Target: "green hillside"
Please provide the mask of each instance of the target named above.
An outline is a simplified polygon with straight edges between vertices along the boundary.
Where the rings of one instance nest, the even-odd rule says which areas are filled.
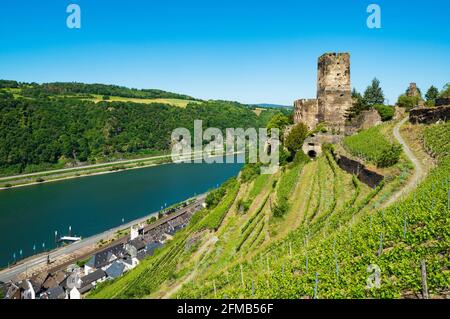
[[[90,294],[89,298],[147,298],[311,298],[315,296],[322,298],[383,298],[418,297],[421,293],[421,261],[426,264],[429,293],[435,297],[447,293],[450,282],[450,228],[447,192],[449,186],[450,168],[447,145],[443,145],[440,136],[450,133],[449,123],[422,128],[422,137],[426,149],[431,149],[439,160],[438,164],[412,193],[392,205],[385,207],[389,198],[407,184],[412,172],[412,165],[402,156],[377,188],[371,189],[340,169],[329,152],[312,161],[299,158],[281,169],[277,174],[269,176],[253,176],[250,181],[234,180],[225,184],[226,191],[222,201],[215,207],[204,210],[196,216],[188,228],[177,234],[175,239],[131,272],[116,280],[102,285]],[[380,270],[380,288],[366,288],[375,268]],[[284,213],[278,218],[275,209],[284,205]],[[367,132],[363,132],[353,138],[365,140]],[[186,244],[196,238],[195,245]]]
[[[187,96],[156,90],[138,90],[106,85],[91,85],[76,83],[22,84],[12,81],[0,81],[0,123],[0,176],[4,176],[62,168],[83,163],[92,164],[127,158],[159,154],[170,150],[171,144],[170,138],[173,130],[179,127],[188,128],[192,133],[194,120],[203,120],[203,127],[216,127],[223,130],[230,127],[264,127],[271,116],[281,111],[268,110],[259,116],[253,112],[251,107],[236,102],[218,101],[200,101]],[[97,99],[101,93],[102,100]]]

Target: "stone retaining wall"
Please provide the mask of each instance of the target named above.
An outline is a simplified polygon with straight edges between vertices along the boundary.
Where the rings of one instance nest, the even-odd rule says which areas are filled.
[[[410,111],[410,122],[414,124],[430,124],[435,123],[439,121],[446,121],[450,119],[450,106],[439,106],[441,107],[419,108],[415,108]]]
[[[351,174],[356,175],[359,180],[370,187],[375,188],[381,183],[384,178],[384,176],[377,173],[368,169],[361,163],[357,161],[351,159],[342,155],[333,154],[334,157],[339,167],[346,172]]]

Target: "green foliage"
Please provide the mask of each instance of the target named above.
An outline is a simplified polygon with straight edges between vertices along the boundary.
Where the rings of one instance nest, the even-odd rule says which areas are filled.
[[[222,197],[220,202],[212,209],[210,209],[206,216],[202,221],[199,226],[199,230],[207,228],[205,229],[217,230],[226,214],[235,200],[236,197],[239,190],[240,185],[236,179],[232,178],[222,185],[221,188],[225,188],[226,190],[225,196]]]
[[[87,257],[89,258],[86,258],[82,260],[78,260],[76,263],[77,266],[81,268],[82,266],[83,268],[85,264],[89,261],[91,257]]]
[[[380,81],[376,78],[374,78],[370,86],[368,86],[364,93],[364,103],[370,107],[375,105],[378,104],[383,104],[384,102],[384,95],[382,90],[380,86]]]
[[[278,184],[277,193],[277,200],[280,200],[284,198],[289,198],[294,189],[294,187],[298,179],[299,175],[300,174],[302,165],[297,165],[290,168],[286,169],[283,173]]]
[[[222,199],[225,194],[226,194],[227,188],[225,184],[223,184],[218,188],[209,192],[206,197],[205,202],[206,203],[208,208],[211,209],[215,208]]]
[[[266,186],[270,176],[269,174],[261,174],[263,175],[259,175],[254,181],[253,186],[250,191],[248,197],[249,200],[253,201],[255,197],[259,194],[265,186]]]
[[[294,165],[297,164],[304,164],[309,162],[312,160],[303,152],[297,152],[295,156],[294,161],[293,160]]]
[[[17,81],[9,80],[0,80],[0,88],[17,88],[19,87],[19,83]]]
[[[444,98],[450,98],[450,83],[447,83],[444,87],[439,97]]]
[[[335,151],[335,146],[332,144],[328,143],[324,143],[322,146],[322,148],[323,152],[333,154]]]
[[[319,123],[318,123],[314,129],[310,132],[311,134],[322,133],[327,133],[327,128],[326,123],[321,122]]]
[[[276,193],[277,197],[276,203],[273,206],[272,210],[275,217],[281,217],[286,214],[289,208],[289,200],[297,182],[303,165],[298,164],[286,169],[285,170],[282,175],[278,184]]]
[[[282,139],[283,134],[282,134],[286,126],[291,125],[292,121],[289,117],[280,113],[277,113],[271,118],[267,124],[267,128],[270,132],[272,128],[276,128],[279,129],[280,135],[280,139]]]
[[[287,151],[282,147],[280,147],[279,150],[279,165],[282,166],[286,165],[289,162],[293,160],[293,158],[292,154],[288,151]]]
[[[404,108],[408,111],[412,108],[417,106],[420,100],[421,99],[417,96],[407,96],[405,93],[398,98],[397,105]]]
[[[344,147],[351,153],[356,156],[374,164],[380,167],[386,167],[391,166],[398,162],[402,148],[398,143],[390,143],[382,133],[380,132],[381,126],[377,126],[360,132],[360,133],[344,138],[343,143]]]
[[[185,109],[163,104],[139,104],[128,102],[101,102],[97,103],[75,99],[58,97],[50,99],[0,99],[0,171],[0,175],[10,175],[65,167],[65,163],[78,162],[99,163],[147,152],[161,152],[169,150],[171,146],[171,132],[178,127],[186,127],[193,133],[194,119],[204,120],[204,126],[219,128],[223,130],[229,127],[265,127],[266,123],[261,122],[257,115],[247,107],[233,102],[213,101],[189,104]]]
[[[0,100],[12,99],[14,98],[13,94],[5,90],[0,90]]]
[[[383,149],[381,153],[379,155],[376,161],[376,165],[379,167],[389,167],[397,163],[399,159],[402,152],[402,148],[400,144],[394,144],[389,147],[385,149]]]
[[[255,212],[247,221],[243,226],[241,229],[241,233],[244,234],[253,222],[257,219],[262,215],[263,217],[262,211],[268,200],[269,196],[267,195],[264,199],[263,201]]]
[[[363,198],[355,201],[354,195],[341,210],[313,223],[307,227],[300,227],[282,240],[273,243],[254,256],[185,285],[177,295],[178,298],[225,298],[236,298],[289,299],[310,298],[314,295],[316,273],[319,279],[317,292],[319,298],[399,298],[409,296],[421,296],[422,288],[420,265],[422,260],[426,262],[428,288],[431,295],[436,296],[447,291],[450,284],[450,274],[447,270],[450,262],[450,225],[448,221],[449,208],[447,200],[450,166],[449,156],[443,158],[444,153],[439,153],[441,160],[437,168],[433,170],[415,191],[402,200],[383,210],[377,210],[371,204],[382,189],[382,185]],[[380,268],[381,284],[379,288],[367,289],[368,278],[371,274],[367,269],[372,263]],[[432,126],[429,135],[437,136],[442,127]],[[210,285],[213,280],[215,289]]]
[[[240,176],[241,181],[244,182],[248,182],[252,180],[257,177],[260,173],[261,163],[247,163],[249,164],[245,164],[245,165],[241,171]]]
[[[239,199],[237,203],[237,208],[238,206],[239,211],[246,213],[250,207],[252,201],[248,200]]]
[[[361,113],[361,112],[370,108],[363,97],[362,96],[359,92],[357,92],[355,88],[353,88],[352,93],[352,99],[353,101],[352,106],[348,111],[347,109],[346,118],[349,120],[351,120]]]
[[[437,98],[439,97],[439,91],[436,87],[432,86],[428,89],[428,90],[425,96],[427,101],[433,101]]]
[[[308,135],[309,134],[308,129],[306,125],[302,123],[298,123],[292,128],[285,141],[285,145],[287,149],[292,153],[290,154],[295,154],[299,151],[301,151],[304,141]]]
[[[395,111],[396,110],[392,107],[387,105],[380,104],[378,104],[373,107],[377,110],[381,117],[382,121],[386,121],[390,120],[394,117]]]
[[[425,145],[428,151],[435,156],[441,158],[450,156],[450,122],[444,122],[446,123],[437,124],[429,126],[424,129],[424,139]]]
[[[399,298],[409,294],[420,296],[421,288],[420,260],[426,261],[428,286],[431,296],[447,291],[450,284],[450,274],[447,270],[450,263],[450,229],[447,196],[449,182],[450,162],[448,156],[448,145],[443,145],[438,140],[444,129],[441,124],[429,127],[424,140],[428,149],[435,149],[440,163],[417,189],[403,200],[395,203],[383,210],[376,209],[386,194],[382,193],[384,183],[368,193],[364,193],[357,178],[353,177],[354,188],[352,196],[335,210],[336,191],[339,184],[334,184],[332,208],[318,214],[309,225],[301,226],[279,241],[273,241],[255,254],[241,259],[236,258],[215,271],[208,271],[209,260],[199,264],[198,271],[191,281],[186,281],[174,297],[181,298],[289,298],[309,298],[313,296],[316,272],[319,280],[317,293],[319,298]],[[175,238],[153,256],[119,279],[98,286],[91,297],[100,298],[132,298],[145,297],[161,288],[163,283],[173,284],[169,279],[180,278],[182,274],[179,269],[186,265],[186,240],[211,212],[204,210],[194,215],[188,227],[176,234]],[[263,203],[240,229],[235,230],[239,235],[238,250],[245,252],[242,247],[250,247],[261,242],[260,234],[264,228],[264,216],[262,212],[270,194],[267,194]],[[367,289],[367,279],[371,275],[366,268],[372,264],[379,266],[382,275],[380,288]],[[331,156],[325,153],[336,182],[338,169]],[[190,263],[186,271],[194,271]],[[383,238],[380,251],[380,234]],[[290,173],[287,169],[284,174]]]
[[[168,98],[179,99],[194,100],[192,97],[185,95],[162,91],[163,90],[147,89],[143,89],[141,90],[128,88],[114,85],[94,84],[56,82],[56,83],[33,84],[21,83],[20,86],[22,89],[21,95],[34,98],[61,95],[74,95],[83,94],[86,96],[93,94],[103,96],[117,96],[131,98],[153,99],[156,98]]]

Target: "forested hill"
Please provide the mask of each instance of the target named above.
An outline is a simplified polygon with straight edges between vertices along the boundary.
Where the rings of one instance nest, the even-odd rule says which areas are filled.
[[[37,84],[38,83],[23,83],[11,80],[0,80],[0,88],[17,89],[21,89],[21,95],[28,97],[41,97],[59,95],[90,95],[113,96],[117,96],[131,98],[138,98],[147,99],[164,98],[194,100],[197,100],[187,95],[180,94],[154,89],[137,89],[124,87],[115,85],[95,84],[90,84],[71,82],[61,82]]]
[[[279,111],[268,110],[257,116],[251,107],[234,102],[219,101],[189,102],[185,108],[159,103],[144,104],[124,101],[100,101],[96,102],[78,97],[69,97],[57,94],[52,96],[40,95],[36,97],[27,96],[22,88],[19,97],[11,86],[6,89],[0,89],[0,175],[9,175],[64,167],[73,162],[83,162],[96,163],[138,155],[170,150],[170,138],[172,130],[178,127],[185,127],[193,130],[194,119],[202,119],[204,127],[216,127],[222,129],[229,127],[264,127],[269,119]],[[136,91],[131,90],[128,92],[145,92],[149,94],[150,90]],[[69,85],[73,91],[78,85]]]

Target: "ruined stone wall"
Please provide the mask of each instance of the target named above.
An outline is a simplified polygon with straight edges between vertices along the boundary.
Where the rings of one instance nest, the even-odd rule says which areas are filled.
[[[317,94],[318,106],[318,122],[326,122],[331,130],[338,132],[344,132],[345,128],[345,116],[346,112],[352,105],[350,78],[350,55],[347,53],[328,53],[319,57],[318,64]]]
[[[437,98],[435,101],[435,106],[449,106],[450,104],[450,98]]]
[[[414,124],[430,124],[435,123],[439,121],[446,121],[450,120],[450,106],[438,106],[440,107],[424,108],[415,108],[410,111],[410,122]]]
[[[376,188],[383,180],[384,176],[377,173],[368,169],[361,163],[341,155],[333,154],[334,157],[339,167],[350,174],[354,175],[363,183],[367,185],[372,188]]]
[[[304,123],[309,129],[314,129],[318,122],[318,103],[317,99],[302,99],[294,101],[294,124],[300,123]]]
[[[376,109],[366,110],[362,111],[359,115],[351,120],[346,122],[345,127],[345,135],[352,135],[356,133],[361,130],[367,129],[374,126],[379,125],[382,123],[381,117]]]

